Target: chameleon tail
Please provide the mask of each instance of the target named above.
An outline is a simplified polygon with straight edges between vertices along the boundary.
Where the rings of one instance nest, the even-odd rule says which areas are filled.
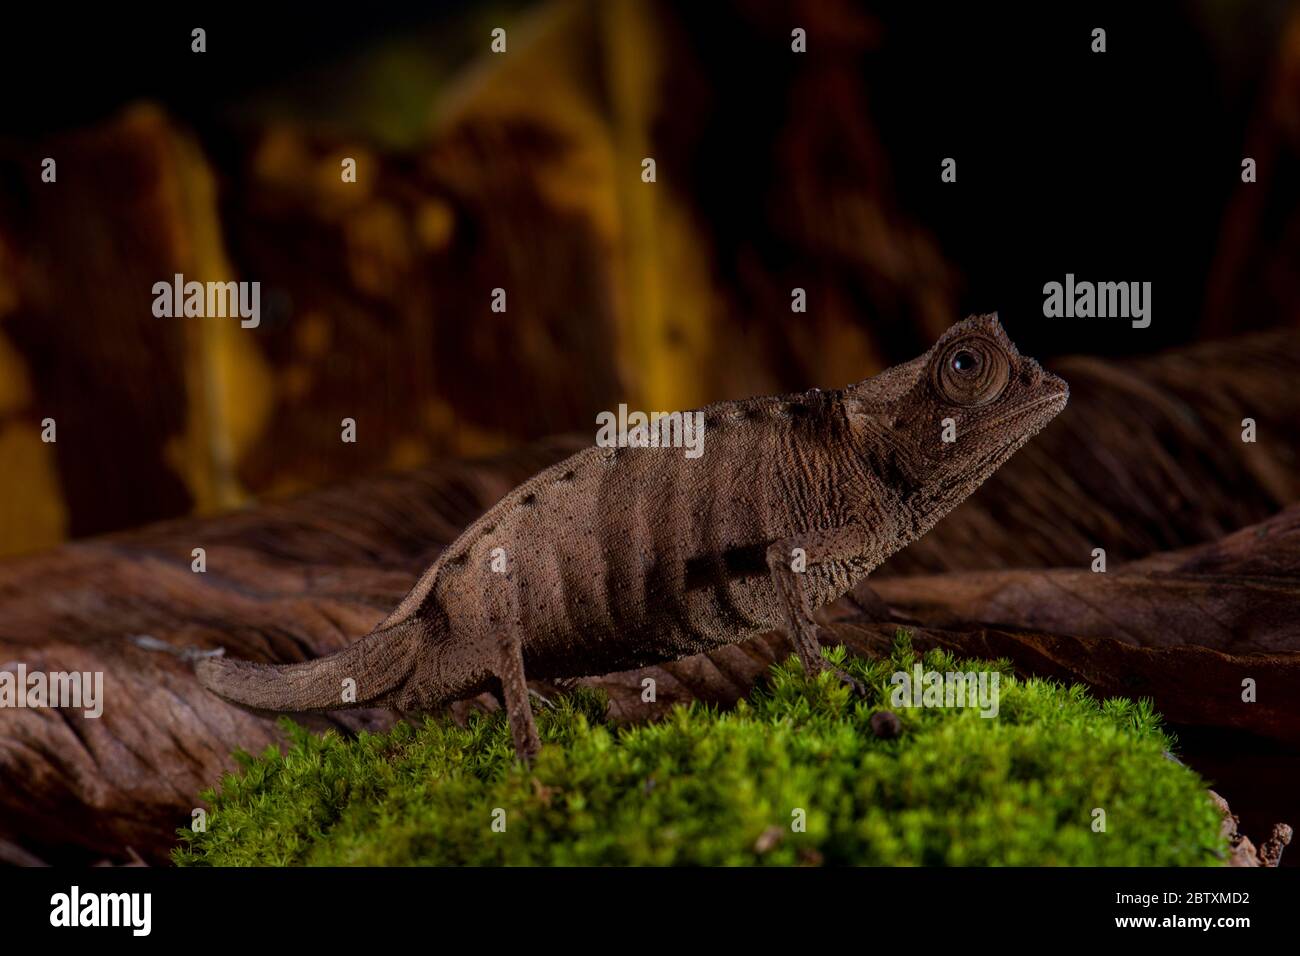
[[[276,712],[322,711],[386,705],[414,677],[421,643],[419,627],[412,623],[400,623],[376,630],[332,655],[301,663],[277,665],[207,656],[196,664],[196,676],[206,688],[227,701],[257,710]]]

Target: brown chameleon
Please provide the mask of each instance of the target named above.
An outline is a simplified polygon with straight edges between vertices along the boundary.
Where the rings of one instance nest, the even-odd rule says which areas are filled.
[[[503,697],[517,754],[527,759],[540,749],[525,677],[553,679],[598,675],[681,658],[780,628],[789,635],[804,667],[812,673],[825,668],[811,612],[842,595],[895,552],[923,535],[1066,406],[1068,385],[1016,350],[993,314],[960,321],[922,356],[843,389],[720,403],[704,408],[704,454],[693,458],[672,447],[590,447],[541,472],[504,497],[445,549],[393,612],[374,631],[338,653],[314,661],[280,666],[214,657],[199,661],[197,674],[206,687],[232,702],[264,711],[324,711],[352,707],[388,707],[407,712],[427,711],[490,690]]]

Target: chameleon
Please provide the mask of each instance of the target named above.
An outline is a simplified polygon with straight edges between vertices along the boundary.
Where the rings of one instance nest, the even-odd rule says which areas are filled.
[[[691,459],[673,447],[589,447],[542,471],[506,495],[441,552],[395,609],[370,632],[339,652],[307,662],[278,665],[210,656],[195,665],[201,684],[227,701],[263,712],[298,712],[375,706],[417,714],[490,691],[503,701],[516,755],[526,762],[541,750],[526,678],[564,681],[662,663],[779,630],[787,635],[807,673],[826,669],[813,612],[849,591],[892,554],[923,535],[1066,407],[1069,386],[1016,349],[994,314],[972,316],[951,326],[923,355],[842,389],[722,402],[703,408],[704,453]]]

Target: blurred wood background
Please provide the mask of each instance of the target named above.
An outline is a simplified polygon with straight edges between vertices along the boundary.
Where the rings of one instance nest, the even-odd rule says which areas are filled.
[[[911,46],[932,33],[851,2],[717,5],[563,0],[470,14],[436,44],[424,36],[383,42],[355,64],[332,67],[196,129],[150,101],[128,102],[91,123],[34,136],[0,137],[0,555],[191,513],[206,514],[367,474],[504,450],[549,434],[592,429],[596,412],[617,406],[675,410],[726,398],[847,384],[917,353],[962,312],[998,308],[1020,346],[1032,354],[1087,351],[1108,341],[1099,325],[1056,340],[985,285],[1002,280],[987,203],[1005,199],[1007,217],[1036,205],[1002,189],[1027,172],[1002,172],[997,187],[948,194],[959,228],[937,212],[934,188],[914,185],[938,161],[908,152],[938,121],[894,115],[909,101],[888,70],[916,79]],[[1161,41],[1175,50],[1219,42],[1218,79],[1241,106],[1241,142],[1223,144],[1232,164],[1221,186],[1165,199],[1195,218],[1169,224],[1169,240],[1194,229],[1208,269],[1175,287],[1205,304],[1179,313],[1165,282],[1155,331],[1121,339],[1128,350],[1293,324],[1300,313],[1300,218],[1294,186],[1300,143],[1300,18],[1260,6],[1282,23],[1257,63],[1224,38],[1249,34],[1191,4],[1174,15],[1180,32]],[[155,319],[150,286],[177,273],[204,281],[261,281],[263,324],[253,331],[219,319]],[[479,53],[457,68],[441,65],[434,51],[478,41],[496,21],[510,27],[510,55]],[[387,70],[399,78],[360,106],[337,90],[372,87]],[[789,55],[789,23],[807,28],[817,55]],[[1259,183],[1238,182],[1236,151],[1258,157]],[[37,176],[43,156],[59,157],[57,188]],[[414,105],[400,134],[392,102],[396,90]],[[1095,244],[1124,242],[1125,227],[1102,225]],[[359,444],[338,441],[343,417],[358,421]],[[658,182],[640,182],[642,157],[656,158]],[[790,313],[792,288],[806,289],[808,313]],[[358,182],[341,182],[341,158],[357,159]],[[490,311],[492,289],[508,290],[508,312]],[[57,421],[57,444],[38,440],[45,417]],[[931,38],[937,63],[949,52],[945,33]],[[1006,255],[1027,256],[1038,243],[1029,236]],[[335,123],[319,120],[320,103],[334,103]]]

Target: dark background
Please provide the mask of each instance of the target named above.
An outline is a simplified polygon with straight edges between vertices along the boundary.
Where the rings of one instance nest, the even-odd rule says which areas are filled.
[[[963,276],[959,313],[997,310],[1024,350],[1035,354],[1147,352],[1194,339],[1206,317],[1205,285],[1221,236],[1226,207],[1238,186],[1249,133],[1276,78],[1275,47],[1293,5],[1281,0],[1245,2],[1021,5],[913,4],[866,5],[879,25],[880,46],[861,58],[859,75],[889,154],[891,183],[901,205],[930,231]],[[361,16],[305,15],[295,8],[266,6],[112,16],[92,12],[69,22],[35,16],[0,36],[0,81],[6,91],[4,134],[34,138],[99,122],[135,99],[155,100],[218,149],[240,105],[268,87],[282,86],[398,35],[422,35],[447,63],[464,66],[482,50],[465,25],[480,10],[527,10],[532,4],[441,3],[415,9],[369,4]],[[736,8],[781,11],[791,23],[801,23],[797,4],[669,4],[695,54],[706,60],[719,107],[692,155],[691,195],[716,226],[721,244],[762,236],[762,211],[749,198],[772,188],[774,171],[765,154],[801,61],[774,69],[774,42],[788,47],[786,36],[756,40],[737,28]],[[1152,281],[1157,319],[1137,336],[1115,322],[1042,319],[1042,285],[1069,272],[1079,279]],[[1259,155],[1259,178],[1294,179],[1294,163],[1275,163]],[[199,58],[189,53],[189,30],[198,24],[208,29],[209,52]],[[938,165],[945,156],[958,158],[958,183],[940,183]],[[1092,28],[1107,29],[1107,53],[1090,52]],[[1253,328],[1291,317],[1248,315],[1240,323]],[[783,250],[775,243],[764,258],[778,261]]]
[[[1013,6],[730,1],[726,3],[449,3],[417,9],[379,4],[346,16],[270,7],[17,18],[0,38],[0,375],[24,382],[0,400],[0,450],[12,463],[0,487],[0,555],[188,513],[209,514],[363,475],[494,452],[549,435],[590,429],[596,413],[619,404],[668,410],[757,394],[843,386],[920,352],[963,315],[996,310],[1020,349],[1037,357],[1133,355],[1295,323],[1300,311],[1300,75],[1296,5],[1282,2]],[[235,341],[190,322],[153,321],[145,288],[178,272],[206,279],[217,268],[263,285],[263,327]],[[1080,281],[1151,282],[1152,323],[1043,317],[1043,286],[1070,272]],[[360,155],[365,189],[341,193],[331,172],[342,155]],[[47,415],[78,436],[45,449],[32,446]],[[340,445],[337,421],[364,422],[362,448]],[[644,190],[637,176],[642,155],[656,156],[660,182]],[[60,158],[58,191],[39,183],[40,159]],[[509,27],[509,54],[486,52],[492,26]],[[512,296],[508,318],[484,310],[494,287]],[[809,53],[790,53],[791,25],[808,30]],[[807,289],[809,313],[790,313],[793,287]],[[208,52],[190,53],[190,29],[207,29]],[[1256,159],[1258,183],[1241,183],[1242,157]],[[957,183],[940,182],[941,160],[957,159]],[[1096,26],[1106,29],[1107,52],[1090,52]]]

